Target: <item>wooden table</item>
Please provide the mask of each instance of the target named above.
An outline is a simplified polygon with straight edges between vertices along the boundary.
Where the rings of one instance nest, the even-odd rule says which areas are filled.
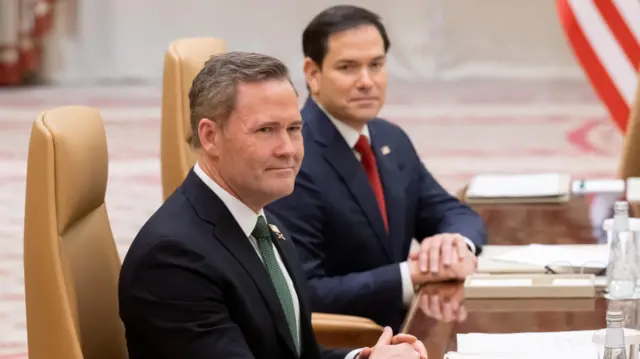
[[[542,299],[464,300],[463,287],[461,283],[446,283],[426,286],[416,297],[417,310],[408,320],[407,332],[416,336],[425,342],[431,359],[440,359],[447,351],[456,350],[456,334],[474,332],[490,333],[552,331],[599,329],[605,327],[605,318],[608,302],[600,296],[590,299]],[[588,216],[588,203],[583,197],[574,197],[566,204],[498,205],[478,205],[473,207],[486,220],[489,244],[500,245],[519,245],[533,243],[558,244],[593,244],[597,243],[592,234],[593,229]]]
[[[454,283],[452,284],[436,284],[427,288],[419,294],[420,307],[415,313],[407,331],[423,341],[429,353],[429,358],[441,359],[446,352],[457,350],[456,335],[460,333],[500,333],[523,332],[560,331],[598,329],[605,327],[605,317],[608,301],[602,297],[586,299],[538,299],[464,300],[462,284]]]
[[[598,241],[593,235],[593,226],[590,222],[589,215],[589,202],[583,197],[572,197],[567,203],[559,204],[510,204],[488,205],[472,205],[473,209],[480,214],[486,223],[488,239],[488,244],[511,245],[523,245],[532,243],[547,244],[594,244]]]

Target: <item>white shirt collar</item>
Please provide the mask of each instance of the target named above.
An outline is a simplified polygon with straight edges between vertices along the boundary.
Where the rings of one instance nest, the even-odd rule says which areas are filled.
[[[317,106],[321,109],[333,124],[345,140],[349,147],[353,149],[355,146],[360,136],[360,135],[364,135],[370,143],[370,134],[368,129],[368,125],[364,126],[362,131],[360,132],[349,126],[343,122],[337,119],[324,109],[320,104],[316,102]]]
[[[264,212],[262,208],[257,214],[241,201],[225,190],[206,174],[196,161],[194,168],[194,172],[221,200],[228,209],[247,237],[249,237],[253,231],[257,223],[258,218],[261,214],[264,218]]]

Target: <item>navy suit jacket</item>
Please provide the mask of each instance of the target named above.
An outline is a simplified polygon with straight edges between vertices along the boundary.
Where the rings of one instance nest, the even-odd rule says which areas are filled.
[[[424,166],[405,132],[396,125],[381,119],[375,119],[367,122],[384,192],[390,230],[387,234],[375,197],[363,168],[340,133],[314,101],[310,97],[302,109],[305,156],[292,194],[269,205],[268,209],[278,217],[289,231],[301,257],[310,287],[311,309],[315,311],[363,316],[398,330],[404,318],[405,310],[402,300],[402,283],[399,264],[407,259],[412,239],[420,239],[444,232],[459,233],[474,241],[477,255],[486,241],[484,222],[478,214],[443,189]],[[387,146],[389,150],[382,153],[382,146]]]
[[[119,287],[120,315],[124,323],[130,359],[162,358],[173,359],[238,358],[343,359],[349,350],[322,351],[319,347],[312,329],[305,277],[294,247],[290,240],[282,240],[272,233],[272,239],[293,282],[299,299],[301,356],[298,355],[288,329],[285,315],[267,271],[249,240],[225,205],[205,183],[191,170],[182,185],[165,202],[143,227],[133,242],[122,265]],[[284,227],[265,211],[268,222],[279,227],[286,238],[290,237]]]

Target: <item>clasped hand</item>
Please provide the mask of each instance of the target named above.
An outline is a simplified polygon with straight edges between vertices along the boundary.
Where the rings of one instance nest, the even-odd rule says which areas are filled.
[[[393,337],[393,333],[390,327],[385,327],[382,334],[374,347],[367,347],[362,350],[357,357],[357,359],[406,359],[428,359],[427,351],[423,343],[414,336],[406,334],[399,334]]]
[[[426,238],[421,242],[419,251],[410,253],[408,260],[412,281],[414,285],[420,285],[425,283],[452,280],[461,280],[465,278],[476,271],[477,265],[477,259],[474,254],[470,250],[464,237],[460,234],[445,233]]]

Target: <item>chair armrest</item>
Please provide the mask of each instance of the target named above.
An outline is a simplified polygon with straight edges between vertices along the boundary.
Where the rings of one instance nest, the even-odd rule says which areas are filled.
[[[336,314],[322,313],[312,313],[312,324],[315,335],[319,344],[325,347],[334,348],[357,348],[374,345],[383,331],[382,327],[371,320],[363,317]]]
[[[468,185],[466,185],[460,189],[456,192],[456,197],[462,202],[466,202],[467,200],[467,195]]]

